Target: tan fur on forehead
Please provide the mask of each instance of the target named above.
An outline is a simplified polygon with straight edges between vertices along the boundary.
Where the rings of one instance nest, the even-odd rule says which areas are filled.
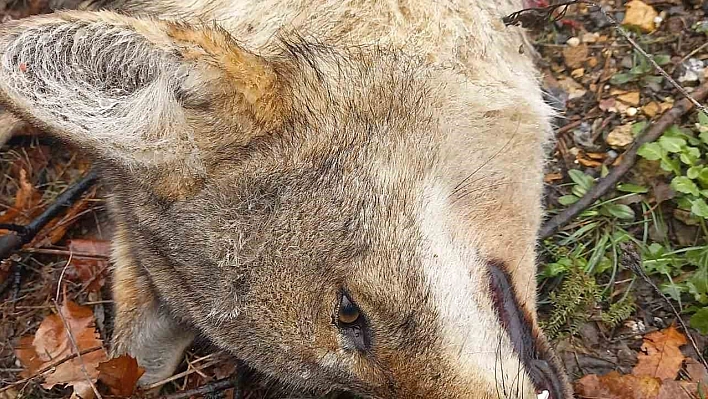
[[[117,351],[136,354],[149,370],[148,382],[169,373],[196,330],[267,376],[307,390],[344,389],[367,397],[464,399],[533,397],[532,377],[497,312],[489,277],[490,260],[498,261],[513,288],[520,313],[527,314],[542,349],[548,348],[535,320],[535,232],[541,220],[542,144],[549,138],[551,110],[543,101],[531,61],[518,52],[523,40],[519,28],[505,28],[500,17],[521,7],[520,0],[481,1],[425,0],[364,1],[342,0],[112,0],[113,6],[135,15],[153,15],[168,18],[128,17],[113,12],[69,13],[8,24],[0,33],[0,93],[17,110],[98,154],[107,187],[114,192],[109,205],[119,228],[116,244]],[[336,322],[340,296],[346,293],[364,317],[369,346],[359,351]]]

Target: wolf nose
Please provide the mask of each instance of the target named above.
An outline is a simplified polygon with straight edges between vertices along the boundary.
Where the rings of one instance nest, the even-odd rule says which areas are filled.
[[[532,379],[536,385],[537,389],[537,399],[561,399],[563,390],[561,383],[549,364],[546,360],[539,359],[535,359],[531,361],[532,366],[530,371]]]

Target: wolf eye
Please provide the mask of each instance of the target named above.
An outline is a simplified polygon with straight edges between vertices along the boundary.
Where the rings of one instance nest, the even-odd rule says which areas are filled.
[[[365,351],[369,348],[370,342],[370,334],[367,326],[367,322],[359,307],[348,297],[346,293],[342,293],[340,299],[337,310],[336,323],[340,333],[344,338],[343,344],[345,349]]]
[[[358,307],[350,301],[346,294],[342,294],[338,310],[338,314],[337,319],[339,323],[342,327],[346,327],[346,325],[353,324],[359,319],[360,315],[360,311]]]

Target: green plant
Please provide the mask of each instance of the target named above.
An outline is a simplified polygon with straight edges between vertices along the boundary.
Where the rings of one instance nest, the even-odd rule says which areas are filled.
[[[638,155],[646,159],[660,162],[660,167],[664,170],[674,174],[670,187],[679,194],[675,199],[677,207],[690,212],[696,223],[701,225],[707,234],[704,219],[708,218],[708,205],[705,200],[708,196],[708,161],[705,156],[708,149],[708,117],[704,113],[699,113],[695,131],[683,129],[675,125],[671,127],[655,142],[643,144],[638,151]]]
[[[561,205],[569,205],[575,203],[591,189],[595,184],[595,179],[578,170],[573,169],[568,171],[570,177],[573,182],[570,194],[559,197],[558,200]],[[633,220],[635,217],[634,211],[628,205],[616,203],[617,198],[609,201],[600,202],[589,209],[594,210],[604,216],[627,220]],[[635,192],[646,192],[646,189],[640,186],[632,185]]]
[[[632,67],[625,72],[619,72],[610,78],[610,83],[617,86],[632,82],[637,82],[645,85],[648,84],[659,84],[665,79],[659,75],[653,75],[654,69],[649,60],[636,50],[632,54]],[[666,54],[660,54],[653,56],[654,61],[661,66],[668,65],[671,61],[671,57]]]
[[[601,299],[601,291],[597,285],[596,280],[577,266],[573,266],[568,271],[560,287],[549,295],[549,299],[552,304],[552,309],[548,319],[542,322],[542,327],[550,338],[555,338],[564,333],[575,334],[580,326],[588,320],[590,312]]]
[[[637,82],[644,85],[649,84],[659,84],[663,82],[663,77],[659,75],[653,75],[654,69],[652,65],[647,58],[637,51],[635,50],[632,56],[632,67],[625,72],[618,73],[612,76],[610,83],[614,85],[621,85],[630,82]],[[663,66],[670,63],[670,56],[665,54],[661,54],[653,56],[653,59],[658,65]]]

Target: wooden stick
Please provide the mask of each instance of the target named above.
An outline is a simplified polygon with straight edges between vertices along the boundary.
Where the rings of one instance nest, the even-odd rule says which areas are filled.
[[[188,399],[193,396],[198,395],[204,395],[223,391],[232,388],[236,388],[237,392],[238,390],[239,381],[238,376],[233,376],[211,382],[196,388],[167,395],[162,396],[158,399]],[[234,397],[240,397],[238,391]]]
[[[708,97],[708,80],[692,92],[693,99],[684,98],[676,102],[672,108],[664,113],[657,121],[649,125],[622,156],[622,160],[618,166],[612,169],[606,177],[601,179],[578,201],[550,219],[544,224],[539,233],[540,238],[544,239],[551,236],[568,223],[584,210],[593,204],[616,185],[620,180],[635,164],[639,147],[644,144],[655,141],[672,125],[681,117],[694,107],[694,101],[701,101]]]
[[[97,181],[97,174],[95,170],[91,170],[80,180],[60,194],[53,203],[46,208],[43,212],[23,228],[21,232],[13,231],[0,237],[0,260],[7,258],[11,253],[32,240],[39,232],[46,225],[66,208],[72,204],[89,188]]]

